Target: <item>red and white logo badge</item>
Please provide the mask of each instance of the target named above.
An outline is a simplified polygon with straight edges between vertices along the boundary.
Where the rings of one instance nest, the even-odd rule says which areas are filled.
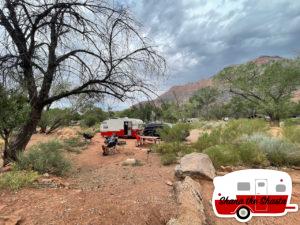
[[[290,204],[292,189],[292,181],[290,175],[281,171],[258,169],[249,169],[247,170],[236,171],[223,176],[215,177],[213,182],[215,187],[212,199],[212,203],[215,214],[219,217],[234,217],[241,222],[246,222],[250,220],[252,216],[281,216],[285,215],[289,212],[298,212],[298,204]]]

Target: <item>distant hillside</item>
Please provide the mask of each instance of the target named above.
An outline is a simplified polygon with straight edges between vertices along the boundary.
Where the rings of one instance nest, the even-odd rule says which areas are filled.
[[[212,86],[212,80],[210,79],[206,79],[208,80],[201,80],[193,83],[189,83],[184,85],[180,85],[171,87],[168,91],[157,98],[163,101],[173,101],[184,102],[188,100],[196,91],[205,87]]]
[[[177,101],[180,103],[187,101],[195,92],[205,87],[211,86],[213,85],[212,81],[213,75],[210,79],[202,80],[193,83],[189,83],[184,85],[180,85],[171,87],[168,91],[164,93],[155,100],[155,102],[159,102],[162,101],[164,102]],[[265,64],[269,62],[271,60],[280,60],[284,58],[282,58],[278,56],[262,56],[250,61],[259,64]],[[300,94],[298,91],[298,97],[300,100]]]

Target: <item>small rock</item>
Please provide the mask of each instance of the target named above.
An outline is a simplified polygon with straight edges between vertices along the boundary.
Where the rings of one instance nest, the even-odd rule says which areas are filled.
[[[124,161],[123,161],[122,165],[126,166],[131,165],[135,165],[137,162],[137,160],[133,158],[129,158],[127,159]]]
[[[40,179],[40,181],[39,182],[44,184],[48,184],[53,182],[53,180],[49,178],[43,178],[45,179]]]
[[[44,173],[43,176],[44,177],[48,177],[51,176],[47,173]]]
[[[228,166],[220,166],[221,171],[226,172],[233,172],[233,171],[232,167]]]
[[[168,180],[164,182],[169,186],[173,186],[173,183],[171,181]]]

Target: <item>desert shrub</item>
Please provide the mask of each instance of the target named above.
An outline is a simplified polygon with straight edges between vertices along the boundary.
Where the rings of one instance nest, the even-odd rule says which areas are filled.
[[[227,124],[223,121],[208,121],[204,122],[204,123],[202,127],[203,129],[208,130],[214,129],[225,126]]]
[[[156,152],[161,154],[162,155],[172,153],[176,154],[183,153],[181,154],[186,154],[190,153],[194,151],[191,147],[183,143],[177,142],[163,142],[165,143],[156,144],[158,145],[153,145],[152,149]]]
[[[134,164],[131,165],[134,167],[143,166],[144,164],[142,161],[137,159]]]
[[[199,138],[196,143],[193,144],[193,147],[197,150],[195,151],[201,152],[206,149],[213,146],[217,145],[221,143],[221,134],[222,130],[219,128],[218,128],[209,133],[205,133],[201,136]]]
[[[168,165],[173,163],[176,162],[177,156],[183,156],[183,155],[191,153],[195,151],[192,147],[187,145],[183,143],[175,142],[166,142],[155,145],[153,145],[152,148],[154,151],[155,152],[161,154],[161,161],[163,165]]]
[[[289,126],[300,125],[300,118],[291,118],[284,120],[284,126]]]
[[[222,131],[221,137],[222,139],[222,143],[231,143],[237,139],[239,137],[243,135],[248,135],[259,132],[265,132],[267,128],[267,124],[265,121],[257,119],[250,120],[248,119],[241,119],[237,120],[233,120],[229,121]]]
[[[63,141],[64,146],[75,147],[82,147],[86,146],[86,142],[81,139],[83,138],[77,137],[71,137],[73,138],[65,139]]]
[[[252,134],[256,132],[262,132],[266,131],[267,127],[267,123],[261,120],[254,120],[240,119],[238,120],[233,120],[229,122],[224,126],[218,126],[215,128],[209,133],[204,133],[193,146],[196,150],[200,152],[208,148],[216,145],[225,144],[233,144],[243,135],[248,135]]]
[[[74,138],[65,139],[63,142],[63,149],[70,152],[80,153],[82,150],[86,148],[87,144],[82,138],[78,137],[72,137]]]
[[[40,173],[49,173],[57,175],[65,175],[69,171],[71,167],[71,163],[64,156],[62,151],[63,145],[56,141],[49,141],[51,142],[41,143],[32,147],[27,154],[22,152],[18,157],[17,168],[21,170],[32,170],[36,171]]]
[[[251,142],[257,144],[258,148],[263,152],[266,154],[267,158],[271,164],[271,165],[276,166],[280,166],[299,165],[300,163],[300,151],[299,146],[296,145],[290,142],[283,139],[279,139],[267,136],[264,134],[257,133],[249,136],[242,137],[241,140],[247,142]]]
[[[88,134],[92,136],[93,136],[100,132],[100,129],[98,125],[95,125],[95,126],[87,128],[88,129],[84,129],[79,132],[79,135]]]
[[[221,166],[225,166],[230,165],[234,166],[240,164],[241,159],[240,158],[238,150],[236,150],[233,146],[229,145],[217,145],[207,148],[208,149],[204,150],[204,153],[208,155],[212,161],[215,167],[218,168]]]
[[[83,118],[82,123],[83,125],[88,127],[92,127],[92,126],[96,125],[96,124],[98,121],[96,116],[91,115],[87,115]]]
[[[238,150],[241,161],[243,165],[252,166],[252,167],[261,166],[265,166],[269,165],[269,162],[267,158],[266,153],[260,150],[256,144],[251,142],[241,143],[236,145],[237,150]]]
[[[300,143],[300,126],[285,126],[283,129],[283,134],[285,138],[294,143]]]
[[[7,172],[1,175],[0,176],[0,189],[4,189],[17,190],[23,187],[30,186],[37,180],[39,176],[37,172],[31,171],[22,171],[12,170],[14,171]]]
[[[161,163],[164,165],[172,165],[170,164],[176,163],[177,159],[177,157],[175,153],[168,153],[161,156]]]
[[[126,161],[125,161],[121,164],[124,166],[129,166],[129,165],[133,167],[143,166],[145,164],[140,160],[136,159],[134,163],[130,163]]]
[[[200,120],[198,121],[192,122],[191,125],[191,129],[203,129],[204,125],[205,127],[206,121],[202,121]]]
[[[181,123],[173,126],[172,127],[166,126],[158,131],[162,140],[168,142],[178,142],[183,141],[188,137],[190,128],[191,128],[190,124]]]

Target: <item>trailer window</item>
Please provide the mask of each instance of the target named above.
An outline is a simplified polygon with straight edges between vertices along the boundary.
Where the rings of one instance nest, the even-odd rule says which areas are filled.
[[[238,183],[237,184],[237,190],[240,191],[250,191],[250,183],[248,182],[240,182]]]
[[[258,185],[258,187],[264,187],[265,185],[265,183],[263,182],[259,182]]]
[[[283,184],[279,184],[277,185],[276,186],[276,192],[285,192],[286,190],[286,186]]]
[[[108,126],[107,125],[103,125],[103,129],[108,129]]]

